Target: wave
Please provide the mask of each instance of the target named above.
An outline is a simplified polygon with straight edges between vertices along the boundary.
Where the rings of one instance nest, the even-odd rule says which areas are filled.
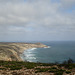
[[[26,53],[25,56],[28,57],[34,57],[35,55],[36,54]]]
[[[35,60],[37,58],[35,57],[26,57],[27,60]]]
[[[49,47],[43,47],[46,48],[51,48],[51,46],[47,46]]]
[[[38,48],[36,48],[31,48],[31,50],[34,50]]]
[[[34,50],[38,48],[31,48],[26,50],[23,52],[27,52],[30,53]]]

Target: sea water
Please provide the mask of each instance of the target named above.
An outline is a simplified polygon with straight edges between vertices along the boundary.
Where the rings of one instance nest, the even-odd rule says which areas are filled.
[[[50,47],[46,48],[34,48],[26,50],[24,52],[21,56],[24,61],[35,62],[48,63],[53,63],[57,62],[62,63],[64,61],[69,59],[70,58],[74,60],[75,62],[75,42],[67,41],[57,41],[53,42],[40,42]]]

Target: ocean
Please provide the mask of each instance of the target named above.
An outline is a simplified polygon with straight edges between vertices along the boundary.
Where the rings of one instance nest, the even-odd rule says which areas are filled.
[[[50,41],[52,42],[40,42],[42,43],[50,47],[51,48],[34,48],[26,50],[24,52],[21,56],[21,58],[25,61],[34,62],[47,63],[56,63],[54,62],[62,63],[64,61],[69,59],[70,58],[75,61],[75,42],[71,41],[52,41],[54,42]]]

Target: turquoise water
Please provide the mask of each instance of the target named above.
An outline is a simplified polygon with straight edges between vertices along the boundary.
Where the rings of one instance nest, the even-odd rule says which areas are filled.
[[[74,60],[75,62],[75,42],[40,42],[46,45],[50,46],[50,48],[36,48],[25,50],[23,54],[22,53],[22,58],[24,61],[35,62],[47,63],[51,63],[58,62],[60,63],[64,61],[64,60],[68,60],[70,58]]]

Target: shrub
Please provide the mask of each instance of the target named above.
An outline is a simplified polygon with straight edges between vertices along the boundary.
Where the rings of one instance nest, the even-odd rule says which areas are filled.
[[[10,66],[10,70],[18,70],[23,68],[19,66]]]
[[[63,75],[63,72],[59,71],[54,74],[56,75]]]
[[[71,73],[71,71],[66,71],[67,74]]]
[[[7,70],[4,68],[0,68],[0,70]]]

